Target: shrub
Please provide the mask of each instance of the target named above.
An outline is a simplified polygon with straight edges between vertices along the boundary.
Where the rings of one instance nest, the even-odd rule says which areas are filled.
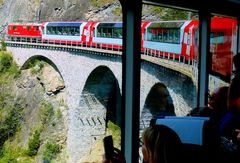
[[[55,158],[56,158],[56,156],[59,152],[60,154],[61,149],[61,146],[55,143],[47,142],[45,146],[44,145],[43,156],[43,162],[49,162]]]
[[[35,156],[37,153],[40,146],[40,137],[41,131],[40,129],[36,129],[33,134],[31,138],[29,139],[28,144],[28,148],[26,152],[27,155],[31,156]]]

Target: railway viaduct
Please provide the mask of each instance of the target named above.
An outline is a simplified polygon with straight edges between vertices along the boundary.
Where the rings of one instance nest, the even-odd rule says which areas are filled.
[[[116,109],[116,114],[120,115],[121,103],[122,74],[121,53],[120,51],[113,51],[102,49],[98,49],[79,47],[71,47],[55,45],[42,45],[22,43],[23,44],[9,43],[7,49],[12,53],[14,58],[19,66],[23,67],[31,60],[38,58],[45,58],[60,74],[65,84],[65,90],[67,95],[68,117],[68,132],[67,145],[69,153],[74,160],[77,160],[87,152],[89,147],[89,143],[92,143],[97,136],[102,134],[105,132],[106,124],[106,110],[103,105],[101,105],[95,96],[109,98],[113,96],[116,97],[113,105]],[[175,108],[176,115],[185,115],[195,104],[196,87],[193,78],[191,76],[193,68],[191,66],[173,62],[172,64],[155,57],[144,55],[141,68],[141,88],[140,105],[141,113],[145,113],[144,109],[145,102],[150,90],[156,83],[163,83],[167,88],[173,101]],[[120,121],[121,117],[117,116],[115,121]],[[140,120],[144,123],[144,118]]]

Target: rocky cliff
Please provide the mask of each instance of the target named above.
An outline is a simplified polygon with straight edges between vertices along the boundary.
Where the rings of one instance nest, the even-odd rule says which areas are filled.
[[[115,0],[93,0],[89,1],[83,0],[0,0],[0,24],[4,24],[7,22],[31,22],[42,21],[40,22],[47,21],[64,21],[97,20],[120,20],[121,17],[118,11],[120,7],[119,1]]]

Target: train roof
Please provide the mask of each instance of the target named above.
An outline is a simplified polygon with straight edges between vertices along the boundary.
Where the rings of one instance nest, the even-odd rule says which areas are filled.
[[[14,25],[12,26],[16,25],[14,26],[21,26],[19,25],[26,26],[40,26],[43,24],[39,23],[10,23],[7,25]]]
[[[122,28],[122,23],[121,22],[113,23],[114,22],[110,23],[104,22],[100,22],[98,26],[98,27],[109,28]]]
[[[76,26],[74,27],[79,26],[77,27],[82,26],[80,25],[84,22],[47,22],[47,26]]]
[[[179,28],[186,22],[188,21],[186,20],[180,20],[176,21],[160,21],[150,22],[150,23],[149,27],[152,28]]]

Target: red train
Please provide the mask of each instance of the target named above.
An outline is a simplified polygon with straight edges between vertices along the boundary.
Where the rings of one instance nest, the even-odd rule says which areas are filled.
[[[9,24],[8,29],[8,38],[12,41],[18,41],[37,42],[61,44],[69,44],[73,45],[82,44],[86,46],[116,49],[122,48],[122,22],[46,22],[42,24]],[[141,42],[142,46],[142,52],[147,52],[151,54],[162,56],[169,56],[167,57],[187,61],[198,60],[198,30],[198,20],[180,20],[178,21],[165,21],[147,22],[149,21],[142,22],[141,28],[142,38]],[[213,72],[217,73],[223,76],[230,76],[232,69],[231,65],[232,57],[236,50],[236,45],[232,44],[236,38],[237,21],[235,19],[218,17],[213,17],[211,23],[210,45],[213,58],[213,64],[212,68]]]

